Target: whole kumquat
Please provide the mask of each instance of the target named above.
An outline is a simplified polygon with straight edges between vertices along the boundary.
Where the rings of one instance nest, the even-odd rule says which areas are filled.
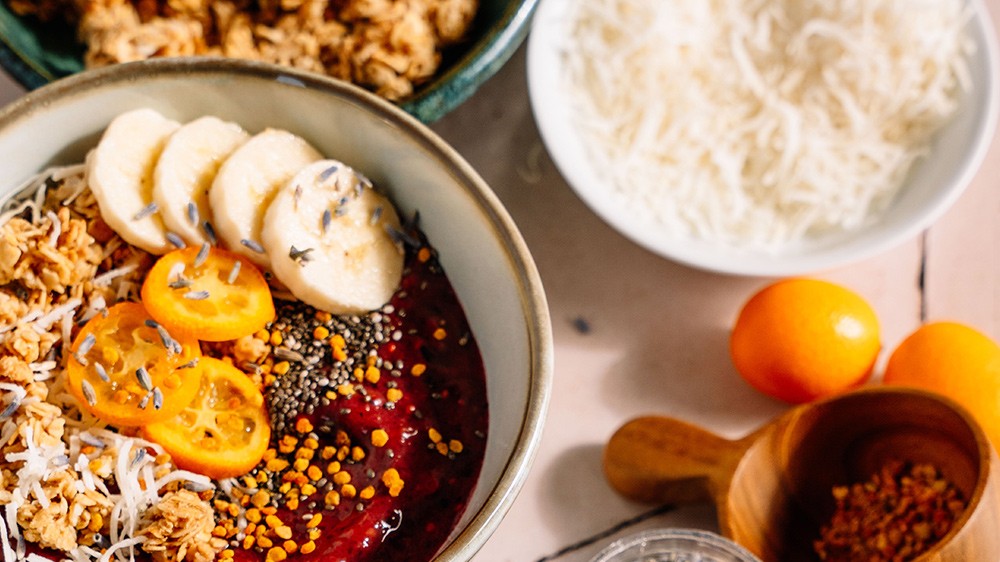
[[[788,279],[771,284],[758,292],[744,305],[732,330],[730,341],[731,358],[738,372],[747,382],[765,394],[790,403],[802,403],[837,394],[858,386],[867,380],[871,373],[880,349],[879,325],[874,310],[861,296],[846,288],[826,281],[811,279]]]
[[[911,386],[933,391],[951,398],[970,411],[996,446],[1000,448],[1000,345],[984,334],[969,326],[954,322],[933,322],[921,326],[902,341],[890,355],[883,378],[884,383]]]

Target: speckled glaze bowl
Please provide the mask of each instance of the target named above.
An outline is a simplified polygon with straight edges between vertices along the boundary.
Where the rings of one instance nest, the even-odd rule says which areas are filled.
[[[0,111],[0,151],[6,158],[0,169],[0,199],[10,195],[22,181],[50,165],[79,163],[113,117],[132,108],[151,107],[170,117],[185,120],[209,114],[239,123],[250,132],[270,126],[297,132],[322,152],[349,163],[385,188],[404,216],[419,210],[422,229],[433,244],[461,302],[478,343],[485,366],[489,407],[489,431],[483,468],[466,512],[435,560],[442,562],[469,560],[500,523],[523,484],[539,443],[551,386],[553,356],[550,320],[539,276],[524,241],[498,199],[474,170],[451,148],[425,126],[394,105],[343,82],[272,66],[236,60],[164,59],[116,66],[78,74],[33,91]]]
[[[401,107],[425,123],[436,121],[466,100],[511,57],[527,35],[528,24],[539,0],[479,0],[479,9],[468,40],[444,53],[442,64],[436,77],[418,88],[414,95],[400,103]],[[32,89],[83,70],[82,47],[73,40],[74,32],[66,27],[44,26],[13,14],[5,2],[0,2],[0,65],[25,87]]]

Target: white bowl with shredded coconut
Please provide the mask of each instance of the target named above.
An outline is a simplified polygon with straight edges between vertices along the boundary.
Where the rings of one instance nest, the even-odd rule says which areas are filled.
[[[998,114],[997,45],[988,13],[981,0],[760,0],[742,3],[723,0],[542,0],[534,21],[528,47],[528,91],[542,139],[563,176],[588,206],[619,232],[655,253],[700,268],[734,274],[773,276],[801,274],[843,265],[892,248],[924,230],[956,200],[977,171],[992,138]]]

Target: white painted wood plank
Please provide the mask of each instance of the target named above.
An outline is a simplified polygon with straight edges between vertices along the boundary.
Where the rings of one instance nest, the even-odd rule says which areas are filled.
[[[724,276],[691,269],[646,252],[608,227],[577,198],[549,160],[536,131],[526,96],[523,50],[463,106],[434,126],[483,176],[502,199],[521,230],[538,264],[552,313],[556,351],[554,393],[541,449],[524,489],[500,527],[475,560],[487,562],[536,560],[602,531],[651,507],[623,501],[604,483],[600,462],[603,444],[618,426],[634,416],[649,413],[667,414],[698,423],[728,437],[740,437],[788,407],[759,394],[739,379],[728,358],[728,331],[745,299],[770,280]],[[852,287],[872,303],[881,319],[885,341],[897,341],[919,320],[921,243],[916,238],[891,251],[858,264],[817,275]],[[696,506],[656,518],[644,525],[714,528],[714,511],[707,506]],[[559,557],[559,561],[585,561],[612,538]],[[583,334],[573,324],[580,317],[591,329]]]

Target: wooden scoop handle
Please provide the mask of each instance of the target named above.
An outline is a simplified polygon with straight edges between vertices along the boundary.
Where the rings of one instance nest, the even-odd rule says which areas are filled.
[[[692,424],[670,418],[649,416],[634,419],[618,429],[609,441],[604,454],[604,468],[607,479],[613,488],[626,497],[639,501],[678,504],[719,500],[724,494],[737,464],[748,446],[747,440],[729,441]]]

